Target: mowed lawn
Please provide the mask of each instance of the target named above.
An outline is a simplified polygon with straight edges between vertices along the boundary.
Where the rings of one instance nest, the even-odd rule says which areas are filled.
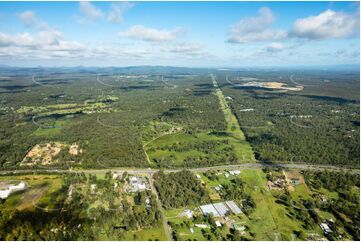
[[[122,238],[122,240],[129,241],[137,240],[138,241],[149,241],[153,240],[166,241],[167,239],[164,229],[162,225],[159,225],[159,226],[147,229],[143,229],[138,231],[126,232],[124,238]]]

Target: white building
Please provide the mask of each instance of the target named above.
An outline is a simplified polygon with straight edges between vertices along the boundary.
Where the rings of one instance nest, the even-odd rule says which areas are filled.
[[[212,214],[213,216],[218,217],[220,216],[216,209],[215,208],[212,204],[206,204],[208,205],[204,205],[200,206],[200,208],[203,214],[205,215]]]
[[[188,210],[185,210],[182,212],[182,216],[184,216],[190,219],[191,217],[192,219],[193,213],[191,210],[187,209]]]
[[[208,228],[210,227],[206,224],[195,224],[195,227],[202,228]]]
[[[234,201],[226,201],[225,203],[234,214],[238,214],[242,213],[242,211]]]
[[[232,175],[239,175],[241,173],[240,170],[233,170],[228,172]]]
[[[128,191],[131,192],[137,192],[139,191],[150,190],[149,184],[148,183],[145,177],[140,177],[132,176],[134,177],[130,177],[130,187]]]
[[[91,184],[90,189],[91,194],[95,194],[97,189],[97,184]]]
[[[324,233],[327,234],[331,233],[332,231],[326,223],[321,223],[320,226]]]
[[[214,207],[217,211],[219,215],[223,217],[224,216],[229,212],[229,209],[223,204],[225,203],[219,202],[221,203],[217,203],[213,204]]]
[[[25,182],[21,181],[19,184],[15,185],[10,185],[4,189],[0,190],[0,197],[1,199],[5,199],[12,193],[18,191],[25,190],[27,186]]]
[[[239,111],[244,112],[254,111],[254,109],[252,108],[248,108],[246,109],[242,109]]]

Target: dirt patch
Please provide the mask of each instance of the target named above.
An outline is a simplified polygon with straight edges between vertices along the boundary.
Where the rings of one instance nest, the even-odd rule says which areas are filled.
[[[284,83],[276,82],[265,82],[265,87],[268,88],[276,88],[274,89],[283,88],[281,87],[285,84]]]
[[[69,148],[69,154],[77,156],[75,155],[77,155],[81,153],[82,153],[82,149],[79,148],[79,145],[78,145],[76,143],[72,144]]]
[[[48,142],[50,143],[42,144],[36,144],[26,155],[20,165],[25,166],[30,166],[38,164],[43,165],[49,165],[55,163],[59,162],[58,161],[58,160],[54,158],[62,151],[68,149],[69,154],[76,156],[77,155],[83,152],[77,144],[75,143],[71,145],[66,144],[58,142]]]
[[[25,192],[21,198],[21,202],[17,207],[18,210],[23,210],[32,208],[37,202],[42,196],[47,189],[46,185],[45,187],[36,188],[30,189]]]
[[[53,142],[49,143],[43,144],[38,144],[36,145],[27,153],[22,162],[21,165],[31,165],[38,164],[47,165],[53,162],[53,157],[59,154],[60,152],[66,145],[58,142]]]
[[[265,88],[274,89],[279,89],[281,91],[302,91],[304,87],[302,86],[290,87],[285,85],[285,83],[277,82],[265,82],[264,86]]]

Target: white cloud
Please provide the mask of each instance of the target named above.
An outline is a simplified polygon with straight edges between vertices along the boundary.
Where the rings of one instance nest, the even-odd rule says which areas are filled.
[[[92,21],[102,17],[103,15],[102,11],[98,9],[89,2],[87,1],[81,1],[79,4],[79,8],[84,18],[83,18],[80,20],[87,21]]]
[[[120,37],[124,37],[136,39],[140,39],[144,41],[155,42],[165,42],[170,41],[175,39],[177,34],[180,32],[180,29],[168,30],[163,30],[151,28],[144,27],[143,25],[138,25],[131,27],[128,31],[120,33],[119,34]]]
[[[262,41],[270,41],[279,40],[287,37],[287,31],[283,30],[271,29],[272,25],[275,19],[270,9],[266,7],[263,7],[259,9],[258,15],[254,17],[244,18],[237,23],[231,26],[229,35],[228,42],[233,43],[244,43]]]
[[[201,45],[197,43],[178,43],[178,44],[170,48],[169,51],[175,53],[193,53],[202,51],[203,49]]]
[[[58,55],[66,56],[70,57],[76,53],[81,52],[85,50],[85,46],[83,44],[73,41],[69,41],[65,40],[60,32],[51,30],[47,31],[39,31],[37,34],[24,33],[13,35],[6,34],[0,32],[0,46],[2,46],[0,56],[10,56],[15,57],[21,59],[30,58],[37,58],[48,59]]]
[[[35,25],[39,22],[38,21],[36,17],[34,12],[29,10],[27,11],[25,11],[19,14],[19,17],[21,21],[25,26],[30,27]]]
[[[173,57],[178,58],[184,57],[189,58],[208,58],[212,56],[205,50],[204,49],[202,45],[198,43],[194,43],[180,42],[182,43],[177,43],[169,47],[164,49],[165,52],[169,52],[171,54],[176,55]]]
[[[108,21],[118,24],[122,22],[123,20],[123,16],[124,12],[128,10],[134,6],[134,4],[133,3],[125,2],[116,2],[118,3],[114,3],[111,5],[111,9],[107,17]]]
[[[359,51],[355,50],[352,51],[344,49],[339,49],[339,50],[331,52],[322,52],[318,53],[318,56],[329,58],[333,58],[354,59],[358,59],[360,55]]]
[[[292,35],[297,37],[311,39],[318,39],[341,38],[353,36],[359,33],[360,24],[359,19],[359,14],[349,14],[342,12],[336,12],[331,10],[327,10],[316,16],[311,16],[301,19],[296,20],[293,26]]]
[[[274,42],[270,44],[265,48],[266,53],[267,52],[273,53],[278,52],[279,52],[283,50],[284,50],[285,47],[284,46],[282,43]]]

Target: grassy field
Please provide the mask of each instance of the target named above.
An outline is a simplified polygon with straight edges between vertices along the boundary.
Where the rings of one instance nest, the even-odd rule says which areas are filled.
[[[68,121],[69,120],[55,120],[54,123],[53,127],[42,127],[42,126],[36,129],[33,133],[33,135],[38,136],[51,136],[60,134],[63,126],[65,126]]]
[[[159,226],[147,229],[143,229],[138,231],[128,232],[126,233],[124,238],[123,240],[129,241],[133,240],[144,241],[156,240],[163,241],[167,240],[167,237],[164,230],[163,226]]]
[[[247,184],[246,189],[251,195],[257,204],[255,211],[251,214],[250,219],[247,223],[251,230],[255,232],[255,238],[258,240],[291,240],[293,231],[303,229],[301,222],[287,216],[289,212],[284,206],[277,203],[271,192],[266,189],[266,181],[267,183],[266,175],[260,170],[249,170],[249,171],[241,173],[241,177],[245,182]]]
[[[152,161],[154,165],[154,159],[168,159],[172,161],[172,165],[178,166],[182,165],[184,160],[188,157],[204,157],[210,154],[198,150],[194,150],[184,149],[184,151],[177,151],[166,148],[170,145],[176,145],[182,148],[183,144],[188,145],[194,145],[199,142],[216,141],[222,141],[228,138],[209,133],[203,132],[193,135],[182,133],[172,134],[163,136],[148,145],[146,149],[151,161]],[[220,153],[225,149],[231,149],[230,145],[219,143],[213,151],[219,151]],[[213,156],[217,157],[217,154],[213,154]]]
[[[212,80],[213,84],[216,89],[215,95],[218,97],[221,109],[223,112],[224,116],[227,126],[226,132],[232,137],[230,140],[235,152],[238,159],[242,160],[255,161],[254,154],[252,148],[248,142],[247,142],[244,134],[240,127],[240,126],[236,117],[232,112],[228,105],[228,104],[221,90],[218,86],[216,79],[212,75]]]
[[[53,193],[57,191],[62,185],[62,180],[60,177],[53,175],[24,175],[22,176],[1,176],[0,180],[12,180],[25,181],[28,186],[26,190],[17,192],[10,195],[0,207],[2,209],[16,209],[20,210],[29,209],[35,209],[34,204],[41,204],[47,208],[53,208],[54,204],[51,198]]]

